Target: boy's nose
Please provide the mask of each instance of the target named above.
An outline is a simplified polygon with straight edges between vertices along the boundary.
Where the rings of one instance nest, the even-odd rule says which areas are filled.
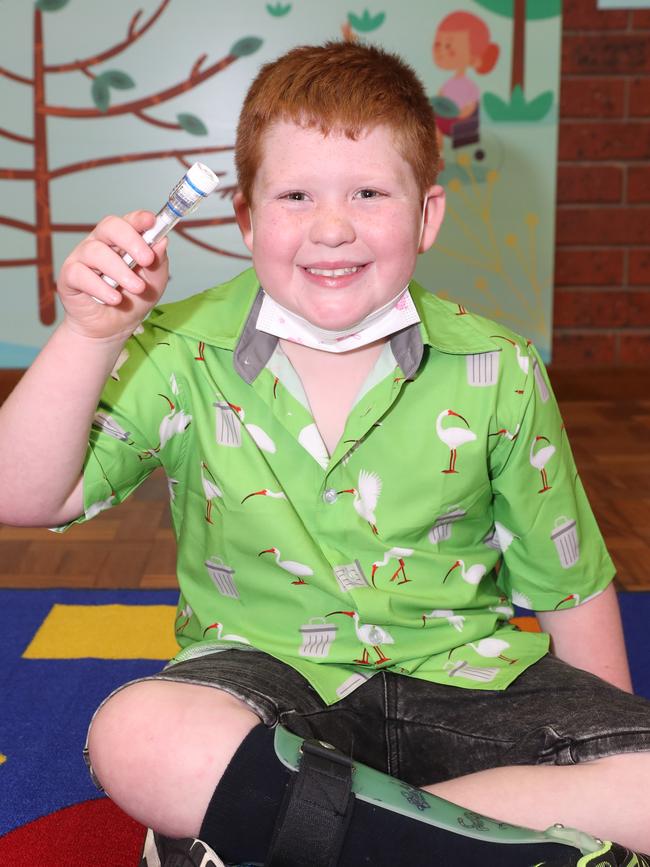
[[[336,208],[320,208],[315,215],[310,226],[309,239],[314,243],[319,243],[334,247],[355,241],[356,233],[353,222],[344,210]]]

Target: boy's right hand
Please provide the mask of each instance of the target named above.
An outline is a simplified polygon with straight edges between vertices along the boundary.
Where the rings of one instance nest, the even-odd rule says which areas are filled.
[[[155,215],[147,211],[136,211],[122,218],[114,216],[105,217],[87,237],[77,245],[61,266],[57,287],[65,311],[67,324],[86,337],[102,339],[126,340],[158,301],[167,285],[169,273],[166,238],[149,248],[140,235],[154,224]],[[132,271],[122,259],[123,252],[129,253],[138,264]],[[106,274],[118,283],[118,289],[112,289],[99,275]],[[94,298],[105,302],[100,305]]]

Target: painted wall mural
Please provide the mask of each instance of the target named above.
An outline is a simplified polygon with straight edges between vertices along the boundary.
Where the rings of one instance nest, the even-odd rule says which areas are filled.
[[[164,300],[178,299],[232,276],[250,262],[234,221],[231,200],[236,187],[233,152],[237,115],[247,87],[261,65],[296,44],[317,43],[333,38],[369,40],[402,55],[421,75],[436,111],[445,167],[439,180],[447,189],[448,215],[435,248],[420,258],[416,277],[432,290],[482,314],[501,321],[533,340],[548,359],[551,340],[553,252],[561,0],[467,0],[463,3],[380,0],[372,8],[354,8],[348,0],[232,3],[225,0],[113,0],[109,5],[95,0],[4,0],[0,8],[0,103],[4,107],[0,131],[0,368],[28,365],[62,316],[55,293],[56,273],[66,255],[103,215],[145,207],[156,211],[184,169],[197,159],[207,163],[221,177],[219,190],[194,217],[175,230],[170,248],[172,278]]]

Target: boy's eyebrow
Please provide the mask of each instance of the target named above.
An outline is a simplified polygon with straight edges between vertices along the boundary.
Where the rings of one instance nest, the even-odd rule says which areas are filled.
[[[261,186],[268,188],[301,187],[313,184],[320,185],[324,183],[324,177],[322,172],[312,172],[308,174],[302,174],[299,166],[288,170],[287,174],[283,175],[281,171],[273,173],[270,178],[258,177]],[[401,172],[388,176],[384,173],[367,173],[363,172],[355,175],[343,176],[343,180],[351,187],[386,187],[404,180]]]

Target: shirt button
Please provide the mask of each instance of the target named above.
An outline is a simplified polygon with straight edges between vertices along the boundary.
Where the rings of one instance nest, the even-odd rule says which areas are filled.
[[[337,490],[331,488],[324,491],[323,498],[324,502],[328,504],[332,504],[336,502],[338,498]]]

